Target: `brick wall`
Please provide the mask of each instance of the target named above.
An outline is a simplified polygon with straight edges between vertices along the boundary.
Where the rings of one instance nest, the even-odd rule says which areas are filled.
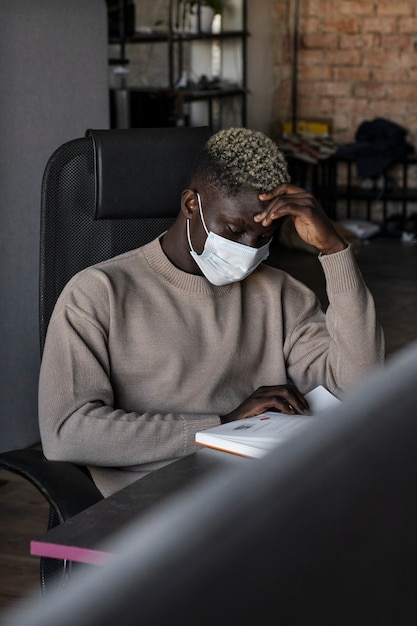
[[[400,124],[409,130],[409,140],[417,146],[417,0],[299,0],[300,9],[298,59],[298,119],[317,118],[331,120],[333,137],[340,142],[354,141],[354,132],[362,120],[384,117]],[[273,132],[278,135],[283,121],[291,118],[291,73],[293,53],[292,38],[294,23],[294,0],[274,0],[273,4],[276,38],[274,66]]]

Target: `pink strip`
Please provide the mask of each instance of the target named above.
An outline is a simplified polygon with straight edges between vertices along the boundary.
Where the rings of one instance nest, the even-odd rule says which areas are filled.
[[[115,557],[114,554],[102,551],[50,543],[36,541],[32,540],[30,544],[30,551],[32,556],[48,557],[63,560],[67,560],[98,565],[101,565],[108,562],[110,559]]]

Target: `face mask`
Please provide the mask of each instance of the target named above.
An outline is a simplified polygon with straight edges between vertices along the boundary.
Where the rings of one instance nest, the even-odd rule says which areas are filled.
[[[200,255],[195,252],[191,243],[189,225],[189,219],[186,220],[187,236],[191,255],[206,278],[214,285],[219,286],[235,282],[241,281],[255,270],[261,262],[267,258],[269,254],[269,248],[270,242],[260,248],[255,248],[235,242],[209,231],[206,226],[203,215],[201,202],[199,194],[196,192],[201,220],[207,236],[203,251]]]

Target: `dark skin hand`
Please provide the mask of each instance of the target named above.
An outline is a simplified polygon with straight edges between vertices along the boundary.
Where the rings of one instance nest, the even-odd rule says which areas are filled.
[[[290,184],[283,184],[267,193],[258,195],[261,201],[268,203],[265,210],[254,216],[254,221],[258,222],[267,228],[273,221],[288,215],[292,218],[297,233],[305,242],[317,248],[319,252],[326,255],[341,251],[347,247],[343,239],[339,236],[332,223],[312,194],[305,190]]]
[[[273,410],[290,415],[302,415],[309,414],[309,406],[307,401],[294,385],[286,384],[287,385],[265,386],[259,388],[233,411],[226,415],[221,417],[221,422],[224,423],[255,416],[267,411]]]

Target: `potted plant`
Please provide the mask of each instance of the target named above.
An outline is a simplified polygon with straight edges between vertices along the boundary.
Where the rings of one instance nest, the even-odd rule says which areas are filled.
[[[215,15],[216,14],[221,14],[223,9],[224,4],[224,0],[202,0],[201,2],[201,6],[206,6],[211,7]]]
[[[186,30],[188,29],[192,31],[198,31],[198,24],[200,24],[200,32],[211,32],[214,15],[221,14],[224,4],[224,0],[199,0],[183,0],[182,4],[183,14],[183,18],[182,22]]]
[[[200,3],[196,0],[184,0],[184,5],[189,6],[191,10],[196,11],[198,10],[198,5],[200,4],[200,7],[210,7],[214,14],[221,14],[224,6],[224,0],[200,0]]]

